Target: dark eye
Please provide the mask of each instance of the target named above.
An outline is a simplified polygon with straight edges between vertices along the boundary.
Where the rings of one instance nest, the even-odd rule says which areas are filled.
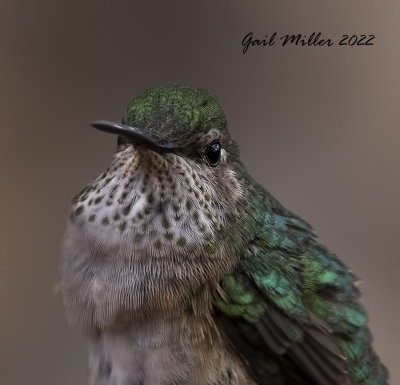
[[[219,141],[214,141],[207,147],[206,154],[209,164],[214,167],[215,166],[219,163],[220,158],[221,154],[221,145]]]

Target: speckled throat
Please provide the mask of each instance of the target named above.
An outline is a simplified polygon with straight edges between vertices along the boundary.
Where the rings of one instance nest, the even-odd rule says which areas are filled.
[[[73,201],[73,207],[65,238],[63,260],[62,285],[66,307],[72,320],[78,320],[85,328],[98,327],[116,327],[134,320],[152,317],[165,317],[195,307],[192,311],[208,311],[207,301],[204,297],[213,293],[215,287],[208,287],[207,282],[217,282],[219,275],[227,272],[236,262],[233,251],[234,243],[230,236],[229,228],[237,223],[239,216],[238,211],[243,199],[243,193],[232,172],[225,169],[225,182],[235,187],[229,195],[223,190],[225,185],[216,183],[211,172],[189,159],[173,154],[159,154],[145,148],[128,144],[118,150],[108,170],[82,191]],[[200,292],[206,290],[207,294]]]

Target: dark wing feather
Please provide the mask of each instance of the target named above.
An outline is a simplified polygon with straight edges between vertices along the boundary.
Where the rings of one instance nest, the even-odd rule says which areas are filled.
[[[382,385],[387,384],[387,371],[380,363],[371,346],[371,336],[368,330],[365,312],[359,302],[359,292],[355,284],[355,277],[335,256],[317,242],[309,225],[275,203],[266,208],[262,223],[234,272],[222,281],[223,299],[216,302],[216,317],[222,328],[248,364],[259,384],[300,384],[330,385],[343,384]]]

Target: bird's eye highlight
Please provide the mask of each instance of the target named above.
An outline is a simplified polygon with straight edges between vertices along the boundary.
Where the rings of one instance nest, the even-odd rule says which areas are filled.
[[[210,165],[214,167],[215,166],[219,163],[221,155],[221,143],[218,141],[214,141],[207,147],[206,154],[207,158]]]

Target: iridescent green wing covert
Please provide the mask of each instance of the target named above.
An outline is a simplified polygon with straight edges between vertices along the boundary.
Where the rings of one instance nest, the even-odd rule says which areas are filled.
[[[309,225],[299,218],[287,211],[266,192],[259,188],[258,194],[264,195],[264,208],[261,223],[235,271],[221,282],[223,300],[216,303],[216,317],[224,331],[248,364],[259,384],[309,384],[328,385],[347,384],[380,385],[387,384],[387,372],[372,349],[366,314],[359,302],[360,293],[354,283],[356,278],[334,255],[317,242]]]

